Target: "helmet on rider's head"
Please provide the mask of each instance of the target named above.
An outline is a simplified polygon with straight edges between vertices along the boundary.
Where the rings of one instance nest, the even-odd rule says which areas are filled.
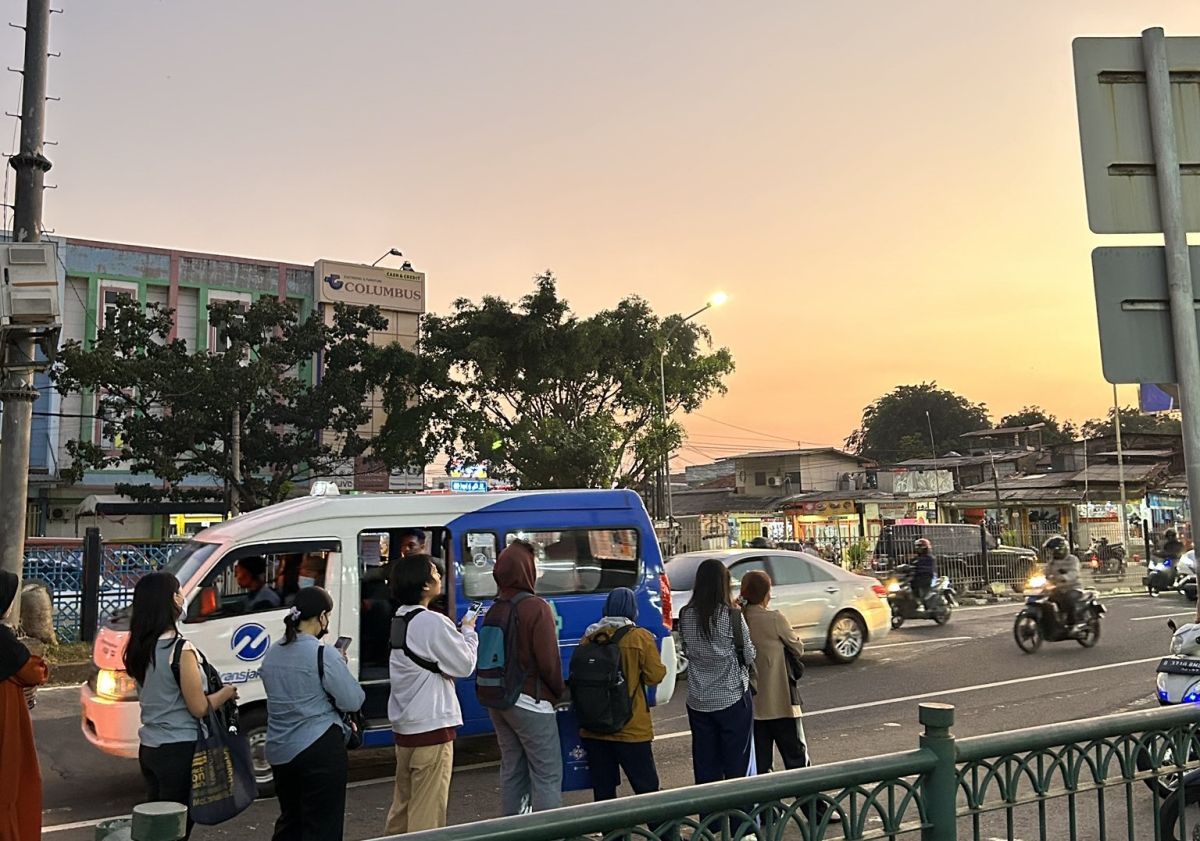
[[[1070,550],[1067,539],[1060,535],[1054,535],[1046,540],[1042,547],[1043,554],[1049,558],[1056,560],[1061,560],[1067,557]]]
[[[766,537],[760,536],[752,539],[749,544],[749,548],[772,548],[769,540]]]
[[[926,538],[919,538],[914,543],[914,549],[917,555],[923,555],[930,554],[932,551],[932,544],[930,540]]]
[[[1167,529],[1164,533],[1164,540],[1169,541],[1177,539],[1177,532],[1173,529]]]

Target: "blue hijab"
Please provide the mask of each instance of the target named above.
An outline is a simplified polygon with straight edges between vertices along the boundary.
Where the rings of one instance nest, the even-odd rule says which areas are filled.
[[[621,587],[611,591],[606,600],[604,612],[605,617],[622,617],[634,622],[637,620],[638,612],[636,597],[632,589]]]

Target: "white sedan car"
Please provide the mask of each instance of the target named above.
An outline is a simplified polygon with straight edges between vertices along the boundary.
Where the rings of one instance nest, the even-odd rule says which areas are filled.
[[[664,568],[670,584],[673,619],[677,622],[679,612],[690,600],[697,570],[703,561],[715,557],[730,569],[735,594],[743,575],[753,570],[764,570],[773,582],[769,607],[783,612],[808,649],[821,650],[836,663],[849,663],[858,658],[867,642],[880,640],[889,634],[891,613],[886,598],[886,590],[876,579],[851,573],[809,553],[772,549],[733,549],[692,552],[674,556]]]

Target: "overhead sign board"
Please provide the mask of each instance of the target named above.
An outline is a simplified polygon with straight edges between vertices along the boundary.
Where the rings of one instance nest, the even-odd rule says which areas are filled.
[[[460,479],[452,479],[450,483],[451,491],[463,493],[484,493],[488,491],[488,482],[484,480]]]
[[[353,264],[327,260],[318,260],[314,268],[318,301],[322,303],[344,303],[360,306],[377,305],[383,310],[420,313],[425,312],[425,275],[421,272]]]
[[[1150,233],[1162,231],[1147,99],[1141,37],[1124,38],[1076,38],[1073,43],[1077,103],[1089,224],[1094,233]],[[1200,37],[1166,38],[1167,61],[1170,73],[1178,152],[1183,185],[1184,220],[1187,231],[1200,231]]]
[[[1177,383],[1166,271],[1165,249],[1161,247],[1106,247],[1093,250],[1092,259],[1103,371],[1106,381],[1113,383]],[[1200,247],[1191,247],[1189,253],[1193,276],[1200,277]]]

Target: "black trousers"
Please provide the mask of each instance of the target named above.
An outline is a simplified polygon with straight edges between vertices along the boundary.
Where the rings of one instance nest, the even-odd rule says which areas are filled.
[[[145,784],[147,802],[161,801],[179,803],[189,807],[192,782],[191,772],[195,741],[168,744],[156,747],[139,746],[139,765]],[[193,824],[189,814],[185,839],[190,836]]]
[[[746,692],[741,699],[725,709],[713,712],[703,712],[687,707],[689,723],[692,734],[692,755],[695,784],[749,776],[751,772],[753,736],[753,710],[750,692]]]
[[[809,763],[806,745],[798,718],[789,717],[769,720],[754,720],[754,737],[757,773],[762,774],[771,772],[773,768],[774,749],[778,747],[786,770],[808,767]]]
[[[635,794],[657,792],[660,787],[651,742],[624,742],[584,738],[583,743],[588,755],[589,768],[595,801],[615,799],[620,779],[620,771],[624,770],[629,783]]]
[[[280,812],[273,835],[273,841],[343,841],[348,763],[344,735],[340,726],[335,725],[287,764],[272,766]]]

